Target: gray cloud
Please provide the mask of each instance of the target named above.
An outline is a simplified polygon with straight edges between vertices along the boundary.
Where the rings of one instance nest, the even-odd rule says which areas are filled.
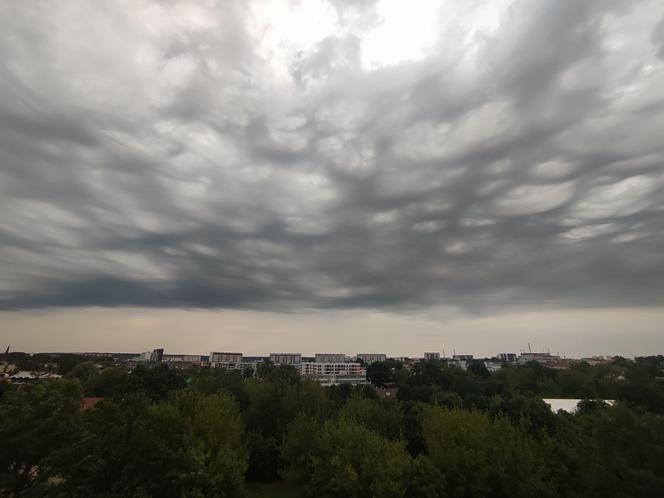
[[[308,44],[271,43],[277,30],[256,20],[256,8],[241,1],[203,10],[197,4],[133,2],[131,9],[119,1],[105,8],[85,2],[42,3],[14,1],[0,15],[0,309],[85,305],[129,305],[279,309],[368,307],[400,309],[443,306],[481,313],[509,308],[661,305],[664,301],[664,67],[661,38],[664,7],[658,2],[515,1],[505,8],[496,27],[474,30],[441,14],[436,39],[417,57],[366,67],[366,34],[385,23],[375,2],[358,9],[352,2],[337,1],[322,12],[334,20],[334,30]]]

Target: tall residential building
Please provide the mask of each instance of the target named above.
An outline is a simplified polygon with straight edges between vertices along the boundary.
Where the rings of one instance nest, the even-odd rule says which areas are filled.
[[[329,353],[316,353],[315,356],[315,363],[342,363],[347,361],[345,354]]]
[[[438,352],[425,352],[424,355],[424,360],[440,360],[440,353]]]
[[[275,365],[298,365],[302,362],[302,358],[300,353],[270,353],[269,358]]]
[[[372,353],[374,354],[366,353],[357,353],[357,359],[363,361],[367,365],[376,362],[383,362],[387,360],[386,354],[380,354]]]
[[[158,363],[162,361],[164,350],[163,348],[157,348],[147,352],[142,353],[142,360],[148,362],[154,363]]]
[[[215,352],[211,352],[209,356],[209,361],[210,367],[215,368],[224,368],[228,370],[240,369],[242,362],[243,353]]]

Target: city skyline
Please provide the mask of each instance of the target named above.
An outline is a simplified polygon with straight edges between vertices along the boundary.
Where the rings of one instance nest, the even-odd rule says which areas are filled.
[[[563,353],[637,355],[664,352],[664,93],[664,3],[654,0],[634,2],[501,0],[466,3],[443,0],[412,4],[397,0],[358,2],[342,0],[220,2],[116,0],[100,5],[79,0],[46,4],[9,0],[0,13],[0,312],[0,342],[29,350],[140,350],[159,343],[172,350],[210,350],[223,343],[264,352],[302,344],[305,350],[355,350],[382,343],[381,351],[413,354],[443,343],[460,350],[493,353],[501,343],[516,351],[528,343]]]

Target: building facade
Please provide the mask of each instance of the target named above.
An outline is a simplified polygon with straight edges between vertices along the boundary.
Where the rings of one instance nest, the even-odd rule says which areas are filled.
[[[431,360],[440,360],[440,353],[438,352],[425,352],[424,355],[424,360],[428,361]]]
[[[497,356],[498,360],[505,362],[512,363],[516,362],[517,360],[517,355],[514,353],[499,353]]]
[[[242,360],[243,356],[242,353],[220,352],[211,352],[209,356],[209,363],[211,368],[223,368],[229,370],[242,369]]]
[[[342,363],[347,361],[345,354],[331,353],[316,353],[315,356],[315,363]]]
[[[270,353],[269,357],[270,361],[276,365],[298,365],[302,363],[302,357],[300,353]]]
[[[372,353],[374,354],[366,353],[357,353],[357,359],[363,361],[365,365],[368,365],[375,362],[384,362],[387,358],[386,354],[380,354]]]
[[[352,362],[305,362],[300,364],[299,369],[301,376],[319,381],[324,386],[330,386],[345,383],[357,385],[367,384],[366,371],[360,363]]]

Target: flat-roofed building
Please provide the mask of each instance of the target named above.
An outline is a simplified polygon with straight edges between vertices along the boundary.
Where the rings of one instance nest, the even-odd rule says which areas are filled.
[[[440,360],[440,353],[438,352],[425,352],[424,355],[424,360],[428,361],[431,360]]]
[[[201,363],[205,360],[203,355],[181,354],[164,354],[162,360],[163,362],[168,363]]]
[[[300,376],[316,380],[325,386],[335,385],[345,383],[357,385],[367,384],[366,371],[360,363],[354,362],[306,362],[299,365]]]
[[[367,365],[376,362],[383,362],[387,360],[386,354],[368,353],[357,353],[357,359],[363,361]]]
[[[472,356],[474,355],[455,355],[457,354],[453,355],[452,359],[456,361],[472,361],[474,357]]]
[[[551,354],[547,352],[529,352],[527,353],[521,353],[518,359],[518,364],[525,364],[529,362],[534,361],[546,365],[546,364],[560,360],[560,356]]]
[[[243,357],[242,353],[222,352],[211,352],[209,356],[209,361],[210,367],[215,368],[223,368],[229,370],[240,369],[241,367]]]
[[[497,356],[498,360],[505,362],[513,363],[517,361],[517,355],[514,353],[499,353]]]
[[[316,353],[315,356],[315,363],[342,363],[347,361],[345,354],[333,353]]]
[[[302,357],[300,353],[270,353],[269,358],[275,365],[298,365],[302,363]]]

